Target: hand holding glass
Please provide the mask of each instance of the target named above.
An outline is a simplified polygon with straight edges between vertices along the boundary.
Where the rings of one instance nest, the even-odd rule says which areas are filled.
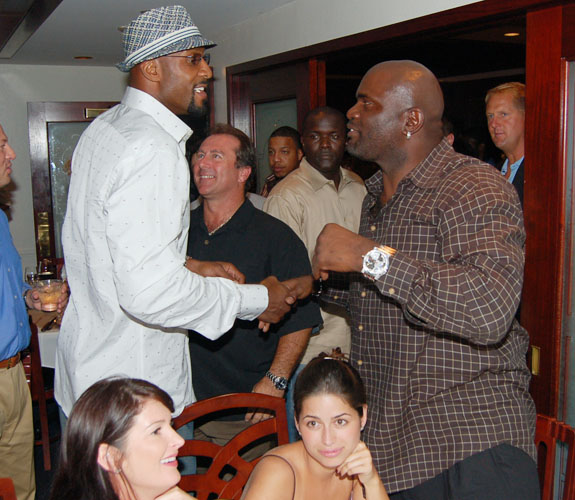
[[[59,297],[60,297],[63,280],[49,279],[45,280],[37,280],[35,287],[39,295],[43,311],[53,311],[57,310]]]

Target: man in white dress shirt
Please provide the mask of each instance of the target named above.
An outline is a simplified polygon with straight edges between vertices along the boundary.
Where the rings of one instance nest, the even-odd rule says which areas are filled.
[[[184,268],[189,221],[189,168],[184,154],[185,144],[192,132],[176,115],[204,112],[207,83],[212,75],[204,50],[215,45],[202,36],[183,6],[173,6],[150,10],[141,15],[126,28],[123,36],[125,59],[117,68],[130,73],[129,84],[121,103],[96,119],[83,134],[74,153],[67,211],[63,229],[63,242],[68,278],[73,295],[63,320],[57,354],[55,392],[57,401],[66,416],[81,393],[98,380],[115,374],[146,379],[165,389],[174,400],[177,415],[194,400],[186,329],[194,330],[213,340],[231,328],[236,318],[250,320],[259,318],[264,328],[281,319],[295,299],[295,293],[272,277],[257,285],[240,285],[243,276],[230,264],[189,261]]]

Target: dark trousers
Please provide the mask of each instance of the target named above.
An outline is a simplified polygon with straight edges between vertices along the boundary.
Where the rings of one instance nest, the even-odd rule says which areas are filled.
[[[477,454],[473,455],[458,463],[431,479],[413,488],[390,495],[390,500],[540,500],[539,484],[536,464],[531,457],[521,450],[508,444],[501,444]]]

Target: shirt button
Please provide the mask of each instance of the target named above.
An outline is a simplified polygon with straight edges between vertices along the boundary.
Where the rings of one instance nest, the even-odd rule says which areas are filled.
[[[358,366],[362,366],[363,365],[363,361],[360,359],[361,360],[357,360],[357,364]]]
[[[364,328],[363,325],[359,325],[358,328],[359,331],[363,331]]]
[[[204,242],[205,245],[209,245],[209,241],[207,238]]]
[[[374,225],[373,224],[370,228],[370,229],[372,232],[376,230],[376,226]]]
[[[361,292],[361,297],[366,297],[366,292],[364,291]]]
[[[388,291],[390,295],[394,295],[396,293],[395,288],[391,287]]]

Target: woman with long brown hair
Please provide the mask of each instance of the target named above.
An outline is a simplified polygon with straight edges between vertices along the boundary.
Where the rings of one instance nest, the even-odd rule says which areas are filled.
[[[172,400],[168,394],[156,386],[143,380],[123,378],[111,378],[97,382],[84,392],[74,406],[67,423],[61,446],[59,467],[52,487],[51,500],[188,500],[192,498],[176,486],[180,478],[177,466],[178,449],[182,446],[183,440],[171,426],[171,413],[174,409]]]
[[[301,437],[300,441],[278,447],[264,455],[254,470],[244,490],[242,500],[302,500],[324,498],[332,500],[388,500],[388,496],[375,468],[368,448],[361,440],[361,432],[367,420],[367,403],[365,389],[359,374],[344,358],[340,350],[335,350],[329,355],[323,354],[309,362],[299,375],[295,385],[294,400],[296,426]]]

